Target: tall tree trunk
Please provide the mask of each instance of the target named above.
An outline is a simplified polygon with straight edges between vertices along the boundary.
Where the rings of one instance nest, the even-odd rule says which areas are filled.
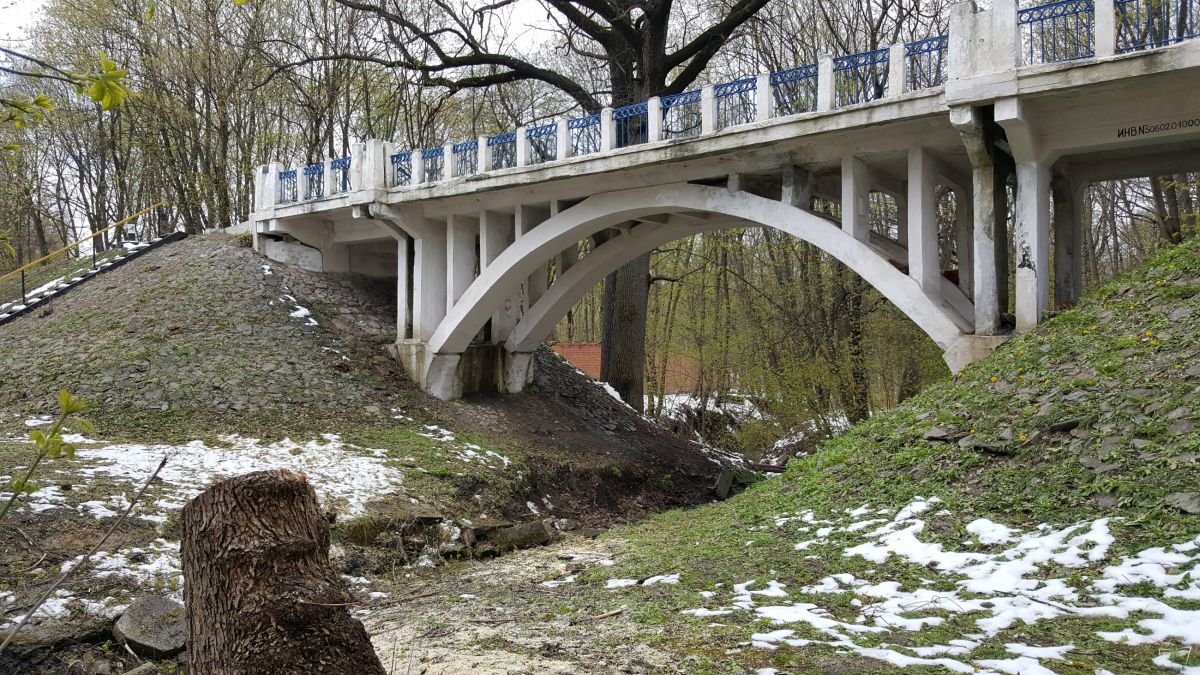
[[[305,476],[289,470],[255,472],[217,483],[186,505],[181,514],[181,556],[189,625],[189,672],[210,675],[238,675],[256,673],[354,673],[358,675],[382,675],[384,670],[361,623],[349,616],[340,581],[329,563],[329,525]]]
[[[621,395],[622,399],[639,413],[644,411],[644,371],[646,326],[651,256],[648,252],[620,268],[605,279],[603,294],[601,353],[601,379],[609,384]]]

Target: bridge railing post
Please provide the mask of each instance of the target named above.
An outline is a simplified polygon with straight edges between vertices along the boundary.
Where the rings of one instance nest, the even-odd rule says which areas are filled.
[[[304,171],[305,165],[303,162],[293,161],[290,170],[296,171],[297,196],[297,202],[301,202],[305,200],[309,190],[309,178]]]
[[[713,85],[709,85],[701,88],[701,99],[700,103],[701,111],[701,134],[710,134],[717,130],[717,110],[715,92]]]
[[[418,149],[412,151],[411,156],[411,177],[410,184],[416,186],[425,182],[425,167],[423,153]]]
[[[554,119],[555,127],[555,160],[561,160],[570,157],[570,137],[567,119],[565,116],[559,116]]]
[[[600,113],[600,144],[599,151],[604,152],[612,150],[615,145],[615,132],[611,107],[604,107]]]
[[[485,173],[491,170],[492,158],[491,149],[487,142],[488,136],[479,136],[477,140],[477,169],[478,173]]]
[[[1094,0],[1094,52],[1096,57],[1102,57],[1113,56],[1116,52],[1116,9],[1114,0]]]
[[[818,112],[827,112],[833,109],[833,104],[835,96],[835,91],[833,65],[833,57],[829,55],[821,55],[818,60],[818,65],[816,101],[816,108]]]
[[[322,159],[321,162],[323,166],[322,176],[323,180],[323,187],[322,196],[329,197],[337,194],[337,185],[331,159]]]
[[[755,93],[755,119],[760,122],[768,120],[773,116],[772,93],[770,77],[770,73],[759,73],[757,79]]]
[[[946,63],[946,87],[947,99],[953,101],[966,101],[976,96],[979,87],[962,81],[981,78],[990,88],[1015,77],[1016,70],[1021,64],[1021,37],[1018,22],[1017,0],[996,0],[991,9],[977,10],[974,4],[969,2],[957,3],[951,6]]]
[[[443,146],[443,181],[458,176],[458,166],[453,147],[454,143],[448,143]]]
[[[662,140],[663,136],[662,129],[662,122],[661,99],[656,96],[647,100],[647,121],[648,125],[647,142],[654,142]]]
[[[516,131],[516,136],[515,140],[516,148],[516,166],[521,167],[527,166],[529,162],[529,147],[527,133],[527,128],[524,126],[519,126]]]
[[[906,66],[905,45],[902,43],[889,46],[888,67],[888,80],[886,97],[896,97],[905,93],[906,86]]]

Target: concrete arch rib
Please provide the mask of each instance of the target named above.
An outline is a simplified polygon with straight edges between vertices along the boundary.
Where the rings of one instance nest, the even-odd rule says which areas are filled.
[[[678,184],[605,193],[591,197],[551,218],[507,248],[471,284],[431,337],[427,346],[431,355],[463,353],[478,329],[540,264],[564,249],[602,229],[642,217],[688,211],[714,214],[718,222],[690,226],[646,223],[635,228],[629,238],[617,238],[611,244],[624,244],[640,253],[690,233],[732,226],[729,221],[772,227],[813,244],[851,268],[899,308],[943,349],[950,350],[963,335],[948,305],[926,295],[916,283],[870,246],[853,238],[829,221],[787,204],[742,192],[733,192],[721,187]],[[620,263],[637,255],[621,255],[615,250],[589,263],[589,259],[605,250],[607,244],[583,259],[562,278],[563,290],[544,296],[525,321],[532,320],[528,329],[518,331],[510,345],[524,348],[534,340],[536,331],[576,294],[585,292],[591,279],[619,267]]]

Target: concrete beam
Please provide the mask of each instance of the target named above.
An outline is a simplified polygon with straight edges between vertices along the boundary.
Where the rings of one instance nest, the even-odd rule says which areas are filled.
[[[869,217],[869,202],[870,172],[865,162],[860,158],[852,156],[845,156],[842,163],[842,229],[858,241],[868,241],[870,232]]]

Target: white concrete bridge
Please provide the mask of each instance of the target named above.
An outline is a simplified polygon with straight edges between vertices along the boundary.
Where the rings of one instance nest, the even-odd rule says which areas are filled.
[[[254,233],[258,250],[328,272],[350,271],[398,279],[397,349],[412,375],[443,399],[482,390],[520,391],[527,380],[531,353],[582,295],[621,265],[672,240],[726,227],[771,226],[811,243],[851,267],[906,314],[942,348],[953,371],[983,356],[1005,339],[1002,316],[1009,308],[1012,277],[1016,330],[1033,328],[1047,307],[1074,303],[1080,289],[1079,201],[1091,181],[1200,170],[1200,39],[1199,0],[1069,0],[1019,10],[1015,0],[995,0],[992,10],[978,11],[968,2],[954,6],[948,35],[797,67],[619,108],[434,148],[406,150],[376,139],[354,145],[350,156],[308,166],[267,165],[258,170]],[[941,269],[937,215],[939,186],[953,191],[956,217],[956,274]],[[895,228],[872,230],[868,203],[872,191],[888,195],[898,207]]]

